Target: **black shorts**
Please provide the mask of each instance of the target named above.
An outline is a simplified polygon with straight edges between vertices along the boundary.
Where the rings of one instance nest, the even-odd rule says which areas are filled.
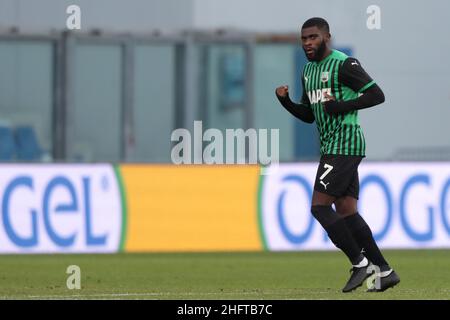
[[[333,155],[325,155],[321,157],[315,181],[314,190],[339,198],[345,196],[350,196],[357,199],[359,198],[359,184],[358,167],[363,157],[359,156]]]

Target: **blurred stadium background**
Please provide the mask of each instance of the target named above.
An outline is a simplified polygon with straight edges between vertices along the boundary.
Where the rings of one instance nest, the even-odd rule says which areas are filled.
[[[382,248],[396,250],[386,253],[405,281],[386,298],[450,298],[450,273],[450,107],[449,20],[449,1],[380,1],[220,0],[0,0],[0,195],[2,200],[0,234],[0,271],[5,285],[0,290],[1,298],[23,298],[68,297],[65,269],[69,264],[81,264],[83,292],[73,297],[143,298],[341,298],[338,288],[346,279],[346,260],[332,251],[333,247],[309,213],[309,199],[319,154],[317,129],[295,120],[279,106],[273,91],[281,84],[289,84],[292,97],[301,97],[299,72],[306,62],[297,34],[303,21],[314,16],[324,17],[330,24],[334,47],[358,58],[386,94],[385,104],[359,113],[367,144],[367,157],[361,167],[361,213],[368,220]],[[205,129],[279,129],[281,169],[265,177],[258,166],[176,166],[171,163],[171,133],[178,128],[193,129],[194,120],[201,120]],[[67,7],[75,4],[81,8],[81,30],[67,30]],[[381,30],[367,29],[368,7],[375,3],[381,10]],[[343,271],[325,280],[314,266],[322,262]],[[414,264],[437,270],[432,281],[423,281]],[[118,253],[113,255],[53,255],[57,253]],[[368,298],[363,293],[352,298]]]

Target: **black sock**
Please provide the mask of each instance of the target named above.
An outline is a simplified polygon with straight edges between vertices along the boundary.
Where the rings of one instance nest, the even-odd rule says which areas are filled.
[[[371,262],[379,267],[381,271],[386,271],[390,269],[390,268],[387,262],[384,258],[374,239],[370,228],[362,217],[361,217],[358,212],[356,214],[345,217],[345,221],[354,238],[360,247],[363,248],[367,257]]]
[[[360,248],[353,237],[344,220],[338,216],[331,206],[312,206],[311,210],[313,215],[323,227],[326,230],[329,237],[334,244],[345,253],[353,265],[359,264],[364,257],[362,256]]]

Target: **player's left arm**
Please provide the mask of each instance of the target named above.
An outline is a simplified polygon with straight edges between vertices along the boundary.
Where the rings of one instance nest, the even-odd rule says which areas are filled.
[[[361,94],[358,98],[346,101],[335,101],[334,97],[328,96],[329,101],[325,102],[324,105],[325,111],[329,114],[338,114],[368,108],[383,103],[385,100],[384,94],[381,89],[362,67],[357,59],[348,57],[344,62],[341,68],[338,76],[339,78],[339,82],[350,88],[354,91]]]

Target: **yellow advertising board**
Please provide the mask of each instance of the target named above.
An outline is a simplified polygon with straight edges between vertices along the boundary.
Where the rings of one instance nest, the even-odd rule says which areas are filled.
[[[262,245],[259,237],[257,209],[257,195],[259,172],[259,166],[217,165],[190,165],[186,166],[166,165],[121,165],[118,169],[121,175],[126,201],[127,212],[125,252],[212,251],[249,251],[262,250]]]

